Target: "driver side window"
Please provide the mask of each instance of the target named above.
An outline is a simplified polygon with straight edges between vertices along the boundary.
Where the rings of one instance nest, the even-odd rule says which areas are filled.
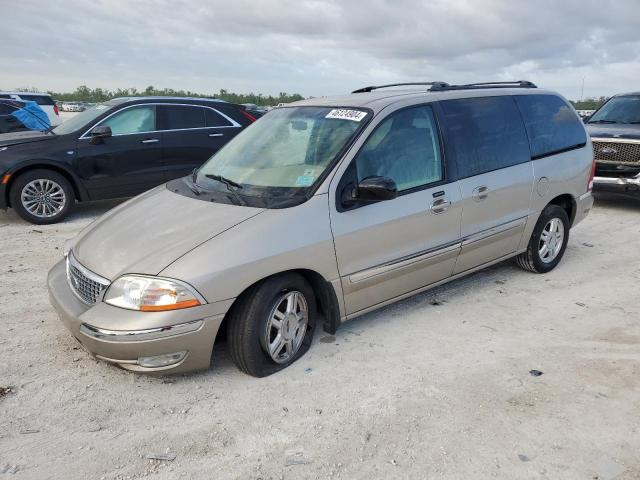
[[[400,192],[443,180],[441,156],[436,123],[431,108],[426,105],[402,110],[391,115],[378,125],[369,137],[356,157],[356,165],[358,181],[374,176],[388,177],[394,180]]]
[[[102,126],[110,126],[113,135],[133,134],[138,133],[148,132],[156,130],[155,111],[155,107],[151,105],[142,105],[125,109],[108,118],[99,125]]]

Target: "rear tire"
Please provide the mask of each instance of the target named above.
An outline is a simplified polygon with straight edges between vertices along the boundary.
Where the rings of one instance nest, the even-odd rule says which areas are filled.
[[[524,269],[536,273],[545,273],[554,269],[563,257],[568,242],[570,225],[567,213],[561,206],[553,205],[548,205],[542,212],[537,222],[532,234],[526,251],[516,257],[516,261],[519,266]]]
[[[303,277],[296,273],[288,273],[270,278],[258,284],[242,295],[229,313],[228,342],[231,358],[241,371],[256,377],[265,377],[285,368],[306,353],[310,346],[313,338],[317,316],[315,296],[311,287]],[[273,353],[269,354],[270,346]]]
[[[13,181],[10,190],[10,199],[11,205],[21,218],[31,223],[40,225],[57,223],[66,217],[75,204],[75,196],[73,188],[68,180],[62,175],[54,171],[45,169],[35,169],[25,172]]]

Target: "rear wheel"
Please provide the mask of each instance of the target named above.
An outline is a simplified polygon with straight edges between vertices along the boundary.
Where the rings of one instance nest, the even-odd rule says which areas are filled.
[[[257,377],[264,377],[279,371],[297,360],[309,349],[313,337],[317,315],[315,297],[312,289],[304,277],[294,272],[270,278],[260,283],[238,299],[238,304],[234,306],[230,314],[228,336],[229,350],[234,363],[244,372]]]
[[[74,204],[75,198],[73,188],[67,179],[55,171],[43,169],[37,169],[28,171],[20,175],[13,183],[10,190],[11,205],[22,218],[29,222],[36,224],[50,224],[59,222],[66,217]]]
[[[537,273],[544,273],[553,270],[563,257],[569,237],[569,219],[567,213],[562,207],[555,205],[548,205],[541,214],[535,227],[531,237],[526,251],[516,257],[517,264],[523,269]]]

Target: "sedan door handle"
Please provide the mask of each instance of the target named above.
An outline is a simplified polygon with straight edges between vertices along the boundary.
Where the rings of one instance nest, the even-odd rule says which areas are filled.
[[[221,137],[225,134],[221,133],[212,133],[207,136],[211,137]]]
[[[159,139],[145,139],[140,142],[143,144],[148,144],[155,143],[159,142]]]
[[[430,208],[433,213],[436,214],[444,213],[448,209],[452,202],[442,198],[438,199],[433,201],[433,202]]]
[[[479,202],[485,200],[488,196],[489,192],[489,188],[486,186],[479,186],[474,189],[472,193],[472,197],[475,201]]]

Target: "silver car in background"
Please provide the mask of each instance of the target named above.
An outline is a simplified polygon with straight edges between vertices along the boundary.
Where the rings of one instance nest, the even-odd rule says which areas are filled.
[[[194,174],[165,184],[118,206],[87,227],[65,247],[65,258],[50,270],[48,283],[51,301],[65,325],[85,348],[101,359],[138,372],[167,373],[209,368],[214,340],[224,330],[233,362],[244,372],[256,376],[267,376],[291,364],[309,349],[317,326],[332,334],[343,321],[514,256],[521,267],[540,274],[552,270],[564,255],[570,228],[585,218],[592,206],[593,157],[590,141],[575,110],[559,95],[526,82],[455,85],[437,83],[367,87],[345,96],[311,99],[276,108],[231,141]]]

